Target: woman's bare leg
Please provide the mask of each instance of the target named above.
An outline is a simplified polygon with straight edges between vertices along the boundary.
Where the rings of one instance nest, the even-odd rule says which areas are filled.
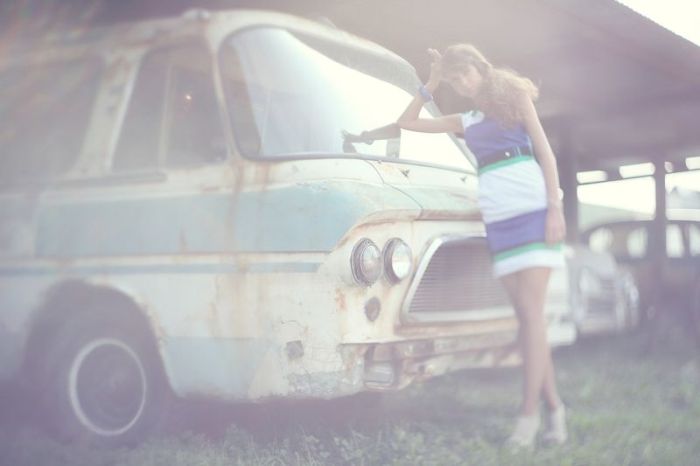
[[[520,305],[518,302],[519,285],[518,272],[501,277],[501,281],[506,291],[513,306],[519,323],[519,327],[517,343],[518,350],[524,355],[525,348],[523,346],[522,330],[523,324],[521,316],[522,311],[519,310]],[[550,411],[557,408],[561,403],[557,389],[554,368],[550,357],[545,372],[545,378],[542,390],[542,396],[546,404]]]
[[[547,360],[547,366],[545,372],[545,377],[544,384],[542,388],[542,396],[549,411],[552,411],[558,408],[562,403],[557,389],[555,372],[552,358],[551,357],[551,348]]]
[[[501,280],[515,311],[519,326],[518,330],[517,347],[523,357],[523,362],[525,358],[525,348],[523,344],[523,327],[525,324],[521,315],[523,311],[520,310],[521,305],[518,301],[519,299],[519,275],[518,272],[501,277]],[[552,409],[559,405],[559,398],[554,377],[554,366],[549,363],[545,369],[545,375],[544,384],[542,388],[542,395],[546,403],[548,408]],[[525,399],[525,393],[523,393],[523,399]]]
[[[522,270],[518,274],[518,286],[516,299],[521,327],[520,331],[523,348],[524,377],[523,392],[523,403],[521,407],[521,416],[534,416],[539,410],[540,395],[545,391],[548,396],[556,395],[553,366],[551,359],[551,353],[547,339],[546,326],[544,315],[544,306],[548,281],[552,269],[539,267]]]
[[[551,353],[546,337],[546,321],[544,317],[544,304],[546,300],[546,291],[549,278],[549,269],[531,272],[519,272],[505,276],[501,280],[509,296],[519,322],[518,343],[523,359],[524,382],[523,387],[523,403],[520,416],[517,420],[512,434],[507,441],[507,445],[518,447],[531,446],[539,426],[539,397],[543,397],[549,409],[546,420],[546,430],[543,435],[543,441],[552,444],[563,444],[567,438],[565,411],[558,394]],[[532,349],[533,342],[540,347],[540,354],[544,354],[544,360],[537,360],[538,348]],[[544,371],[543,378],[537,372]]]
[[[512,351],[519,351],[521,355],[523,350],[521,334],[522,324],[520,316],[519,305],[517,302],[518,296],[518,274],[517,272],[500,277],[501,282],[505,289],[509,298],[509,300],[514,309],[514,311],[518,321],[518,332],[515,343],[514,341]],[[506,349],[507,353],[511,353],[510,346]],[[504,357],[508,355],[509,354],[505,354]]]

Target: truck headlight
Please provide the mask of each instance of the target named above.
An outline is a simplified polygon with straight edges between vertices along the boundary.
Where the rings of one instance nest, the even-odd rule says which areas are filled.
[[[409,275],[412,267],[412,252],[410,248],[405,242],[398,238],[392,238],[386,245],[383,252],[384,260],[384,270],[388,280],[392,283],[398,283]]]
[[[381,252],[374,242],[366,238],[359,241],[353,249],[351,256],[351,267],[354,279],[360,284],[368,286],[373,284],[381,276],[382,270],[382,261]]]
[[[602,287],[601,282],[598,276],[592,271],[588,268],[583,267],[579,273],[578,286],[579,290],[583,296],[593,296],[598,295],[602,292]]]

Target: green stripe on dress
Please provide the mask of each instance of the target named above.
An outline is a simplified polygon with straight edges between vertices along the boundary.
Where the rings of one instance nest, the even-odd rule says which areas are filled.
[[[494,255],[494,261],[498,261],[509,258],[513,256],[528,252],[535,250],[553,250],[557,251],[562,249],[562,243],[550,244],[542,242],[538,242],[536,243],[532,243],[513,248]]]
[[[478,169],[478,174],[482,174],[489,171],[513,164],[535,159],[532,155],[519,155],[514,157],[499,161],[492,164],[486,165],[485,167]]]

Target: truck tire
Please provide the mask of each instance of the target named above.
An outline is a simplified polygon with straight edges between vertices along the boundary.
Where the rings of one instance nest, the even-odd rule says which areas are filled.
[[[115,316],[97,315],[64,323],[51,338],[43,371],[43,399],[54,431],[61,439],[85,444],[115,446],[134,444],[143,440],[161,416],[167,394],[165,380],[154,341],[148,329],[139,328]]]

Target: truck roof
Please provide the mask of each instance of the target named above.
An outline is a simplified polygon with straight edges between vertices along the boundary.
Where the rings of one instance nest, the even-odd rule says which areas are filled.
[[[266,26],[281,27],[291,31],[310,34],[391,59],[409,65],[403,58],[377,44],[337,28],[328,23],[277,12],[250,9],[212,11],[194,8],[174,17],[119,23],[107,26],[52,31],[41,34],[21,34],[8,44],[2,61],[11,61],[15,58],[37,53],[52,55],[70,50],[74,53],[81,51],[90,52],[148,49],[161,43],[170,43],[177,39],[196,36],[208,38],[216,46],[226,37],[235,31],[257,26]]]

